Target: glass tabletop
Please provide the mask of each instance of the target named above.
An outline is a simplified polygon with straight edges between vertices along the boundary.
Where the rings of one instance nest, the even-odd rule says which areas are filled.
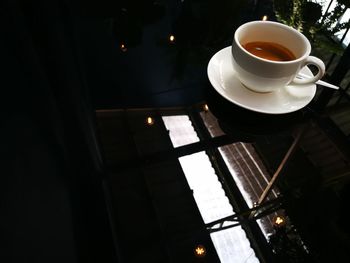
[[[96,19],[91,19],[91,15],[85,20],[79,21],[86,32],[81,32],[83,41],[81,49],[93,63],[89,63],[88,76],[96,108],[151,107],[182,106],[197,103],[205,99],[204,89],[207,84],[207,66],[210,59],[216,52],[223,48],[231,45],[235,28],[246,21],[260,19],[265,15],[274,18],[271,3],[267,3],[262,7],[258,8],[254,1],[223,1],[219,4],[209,1],[146,1],[142,3],[132,1],[113,8],[104,19],[97,15]],[[91,54],[90,50],[97,47],[99,53]],[[93,12],[96,16],[96,10],[87,9],[86,13]]]
[[[313,101],[303,109],[287,114],[266,114],[254,113],[226,100],[216,92],[208,78],[207,70],[210,59],[219,51],[230,46],[232,41],[235,29],[244,22],[266,18],[276,20],[273,8],[272,1],[224,1],[219,5],[210,1],[146,1],[141,4],[137,1],[113,6],[110,11],[107,4],[101,12],[104,16],[98,16],[93,20],[90,13],[99,14],[99,12],[86,6],[84,12],[88,14],[87,19],[80,21],[82,28],[86,28],[86,32],[82,31],[82,51],[90,60],[87,69],[87,76],[93,102],[96,109],[149,108],[186,107],[199,104],[208,104],[212,112],[222,121],[227,121],[232,116],[236,123],[241,122],[253,129],[258,129],[258,122],[261,121],[261,132],[267,132],[274,129],[283,129],[311,115],[309,111]],[[97,47],[98,53],[94,54],[89,53],[91,46]]]
[[[318,186],[327,172],[321,171],[326,159],[331,156],[337,169],[348,169],[347,165],[342,167],[343,156],[325,134],[322,119],[325,113],[317,108],[317,97],[296,111],[280,114],[269,114],[252,111],[231,102],[218,93],[209,80],[207,70],[210,59],[219,51],[230,46],[236,28],[245,22],[264,19],[277,20],[273,7],[273,1],[185,1],[151,1],[120,3],[116,6],[97,11],[86,5],[87,20],[80,20],[82,45],[81,50],[89,60],[86,71],[92,100],[97,111],[98,121],[104,128],[110,115],[112,119],[124,119],[129,130],[122,134],[137,134],[144,129],[146,133],[130,140],[140,140],[136,146],[141,162],[156,166],[167,160],[181,159],[205,151],[214,170],[231,203],[235,203],[234,207],[236,215],[250,221],[239,213],[250,211],[254,215],[254,207],[263,207],[260,214],[266,222],[242,223],[244,230],[256,233],[249,239],[258,257],[275,253],[279,248],[276,239],[281,238],[279,229],[273,221],[276,211],[288,216],[288,230],[293,249],[297,247],[300,257],[308,257],[309,250],[321,251],[322,243],[315,244],[317,238],[307,230],[313,220],[302,221],[323,207],[315,205],[312,210],[305,200],[316,203],[320,196]],[[164,132],[171,132],[171,121],[164,119],[181,116],[188,120],[176,127],[189,142],[179,147],[160,144]],[[121,168],[128,170],[135,165],[134,156],[121,157],[125,162],[114,164],[113,169]],[[195,131],[199,141],[190,141],[191,136],[183,131],[187,122]],[[214,220],[205,222],[209,232],[218,232]],[[232,163],[244,172],[236,177],[232,177]],[[156,140],[146,130],[151,126],[160,137]],[[255,196],[244,199],[242,187]],[[256,223],[267,226],[260,234],[256,232],[259,228]],[[322,218],[316,221],[319,227],[326,223]],[[326,236],[322,242],[334,237],[326,231]],[[326,199],[331,200],[336,195],[331,191]],[[217,224],[226,224],[229,220],[224,219]],[[89,53],[91,47],[99,52]],[[285,204],[279,203],[283,196]],[[116,131],[125,128],[122,124]],[[261,247],[253,245],[260,242]],[[90,13],[96,15],[93,20]],[[105,147],[110,147],[106,141]]]

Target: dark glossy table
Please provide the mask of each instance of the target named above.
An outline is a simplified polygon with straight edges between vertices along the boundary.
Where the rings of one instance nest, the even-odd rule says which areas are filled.
[[[308,121],[310,117],[309,108],[286,114],[263,114],[244,109],[228,101],[219,95],[208,81],[207,66],[210,59],[217,51],[230,45],[235,30],[240,24],[252,20],[260,19],[265,15],[271,19],[275,19],[271,1],[250,1],[246,3],[240,2],[221,1],[220,4],[212,1],[171,1],[164,3],[127,3],[119,7],[113,17],[109,17],[96,28],[96,22],[90,30],[100,30],[104,28],[109,34],[102,35],[104,44],[99,43],[101,55],[96,60],[108,59],[109,63],[96,63],[100,76],[95,74],[97,69],[90,76],[90,83],[96,85],[91,89],[96,108],[101,109],[188,107],[199,104],[207,104],[210,110],[217,118],[221,127],[227,135],[236,136],[237,140],[254,142],[268,135],[286,134],[296,126]],[[100,42],[100,38],[87,40],[95,43]]]
[[[113,17],[108,8],[97,11],[86,8],[85,12],[90,14],[86,20],[80,21],[82,28],[86,28],[86,32],[82,31],[82,51],[89,55],[90,59],[87,70],[92,72],[88,76],[93,101],[96,109],[121,108],[142,108],[185,107],[202,103],[207,103],[214,114],[223,122],[232,123],[240,121],[248,128],[258,133],[266,133],[286,129],[295,123],[308,117],[309,107],[293,113],[272,115],[256,113],[239,107],[222,98],[212,87],[208,80],[207,71],[208,62],[215,53],[231,44],[235,28],[246,21],[260,19],[266,14],[271,20],[275,20],[272,1],[239,1],[235,2],[225,1],[216,2],[210,1],[169,1],[162,3],[147,1],[141,4],[136,1],[114,6]],[[96,14],[108,14],[102,22],[98,15],[95,20],[91,20],[91,13]],[[90,46],[98,47],[99,54],[89,54]],[[260,120],[262,124],[261,130],[257,125]]]
[[[317,98],[304,108],[288,114],[263,114],[244,109],[226,100],[215,91],[208,80],[207,67],[210,58],[218,51],[230,45],[235,29],[244,22],[261,19],[265,15],[271,20],[275,20],[272,1],[185,1],[150,2],[152,1],[121,3],[112,9],[99,10],[104,20],[92,9],[86,8],[89,19],[78,21],[83,29],[80,33],[83,41],[82,51],[89,60],[87,71],[87,77],[94,105],[97,110],[111,110],[148,109],[152,112],[174,108],[194,113],[202,111],[202,106],[206,104],[226,136],[224,141],[214,140],[214,147],[228,141],[252,143],[258,148],[271,173],[271,180],[254,208],[250,212],[250,220],[260,208],[260,214],[269,213],[265,198],[277,182],[287,192],[283,193],[288,201],[288,208],[293,215],[297,215],[297,208],[293,206],[293,198],[297,198],[298,194],[304,195],[307,187],[316,187],[311,184],[317,182],[317,165],[308,160],[308,153],[303,152],[303,140],[309,140],[316,125],[325,116],[317,105]],[[276,149],[283,145],[277,154],[271,155],[267,149]],[[312,173],[312,179],[299,180],[303,176]],[[99,52],[93,54],[88,54],[91,46]],[[302,215],[294,217],[300,227]],[[291,179],[294,173],[301,175],[295,181]],[[174,153],[180,156],[184,154],[179,150]],[[91,13],[96,14],[95,19],[91,19]],[[152,160],[159,160],[161,153]],[[301,210],[305,212],[306,206]],[[189,152],[193,151],[188,146]],[[302,138],[306,133],[306,139]]]

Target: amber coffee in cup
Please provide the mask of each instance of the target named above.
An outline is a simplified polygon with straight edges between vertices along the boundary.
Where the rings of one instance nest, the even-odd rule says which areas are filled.
[[[270,92],[284,87],[292,82],[295,85],[311,84],[318,80],[324,75],[325,69],[324,63],[319,59],[310,55],[311,51],[311,46],[307,38],[302,34],[296,30],[280,23],[268,21],[254,21],[242,25],[235,31],[232,47],[232,62],[238,78],[245,87],[257,92]],[[308,79],[297,79],[296,76],[303,67],[310,64],[318,67],[318,73]]]
[[[255,42],[250,42],[243,45],[242,45],[244,49],[245,49],[252,54],[261,58],[274,61],[288,61],[295,60],[296,58],[294,54],[287,48],[283,46],[276,43],[271,42],[253,41]]]

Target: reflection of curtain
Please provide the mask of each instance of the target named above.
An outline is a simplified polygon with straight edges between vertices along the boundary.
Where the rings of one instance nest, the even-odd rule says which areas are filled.
[[[0,25],[2,38],[0,42],[1,84],[0,102],[1,107],[0,142],[0,152],[2,157],[0,191],[0,239],[1,245],[0,262],[111,262],[113,257],[111,236],[105,204],[103,199],[102,182],[103,168],[95,135],[94,112],[90,104],[78,47],[79,41],[76,27],[68,5],[64,1],[52,0],[27,1],[3,0],[0,4]]]

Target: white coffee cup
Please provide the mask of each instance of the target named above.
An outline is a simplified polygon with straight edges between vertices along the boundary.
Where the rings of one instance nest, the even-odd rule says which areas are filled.
[[[324,75],[325,71],[325,64],[319,59],[310,55],[311,51],[311,47],[310,43],[306,37],[298,31],[293,28],[277,22],[265,21],[253,21],[241,25],[235,32],[232,47],[232,62],[238,78],[245,87],[257,92],[271,92],[284,87],[292,82],[297,85],[300,85],[314,83]],[[287,61],[276,61],[270,60],[254,55],[246,50],[243,45],[256,41],[265,42],[270,42],[278,44],[290,50],[294,54],[295,59]],[[307,65],[314,65],[319,69],[316,75],[306,79],[297,79],[296,76],[302,68]]]

